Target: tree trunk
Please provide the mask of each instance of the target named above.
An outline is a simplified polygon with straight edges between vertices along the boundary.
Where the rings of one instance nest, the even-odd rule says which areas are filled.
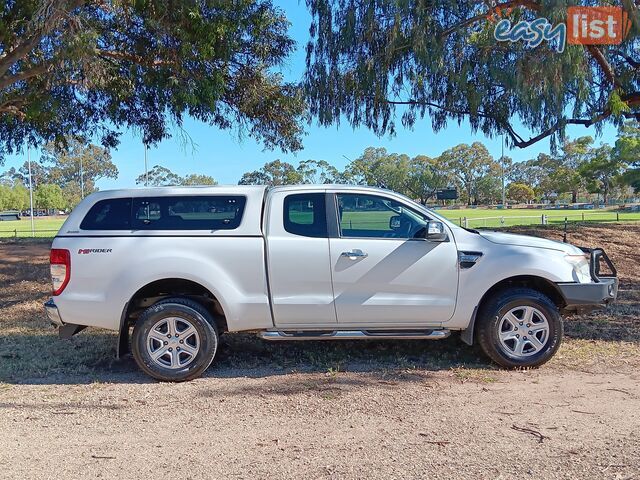
[[[573,190],[572,193],[572,203],[577,203],[577,198],[578,192],[577,190]]]

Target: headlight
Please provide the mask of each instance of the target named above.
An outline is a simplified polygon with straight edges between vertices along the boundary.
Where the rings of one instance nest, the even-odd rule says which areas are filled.
[[[574,276],[575,281],[582,283],[587,283],[591,282],[590,261],[590,254],[581,254],[579,255],[565,255],[565,260],[573,266]]]

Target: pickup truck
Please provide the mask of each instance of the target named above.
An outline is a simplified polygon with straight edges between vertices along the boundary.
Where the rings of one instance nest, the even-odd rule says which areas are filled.
[[[540,238],[462,228],[412,200],[391,191],[359,186],[329,185],[267,186],[169,187],[104,191],[87,196],[69,216],[53,241],[50,257],[53,297],[45,305],[48,317],[66,339],[88,326],[119,331],[118,351],[121,356],[130,350],[141,370],[162,381],[183,381],[199,377],[214,360],[220,335],[225,332],[255,331],[265,340],[393,339],[442,339],[457,331],[466,344],[477,343],[490,359],[507,368],[539,366],[551,358],[560,346],[563,333],[562,314],[603,306],[616,299],[618,287],[615,269],[602,249],[587,249]],[[608,264],[608,277],[599,272],[602,262]]]

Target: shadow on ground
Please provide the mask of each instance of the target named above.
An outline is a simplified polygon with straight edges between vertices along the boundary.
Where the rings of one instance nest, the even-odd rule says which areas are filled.
[[[459,368],[483,369],[495,368],[473,348],[466,346],[456,337],[437,342],[428,340],[394,341],[377,340],[367,341],[267,342],[252,334],[224,334],[221,339],[216,359],[204,377],[249,377],[254,378],[288,374],[294,372],[327,372],[352,371],[385,374],[394,371],[410,371],[416,369],[431,371]],[[116,336],[110,333],[88,333],[79,335],[70,340],[61,340],[52,335],[29,334],[0,336],[0,382],[26,384],[75,384],[99,382],[145,383],[152,380],[139,372],[132,356],[115,359]]]

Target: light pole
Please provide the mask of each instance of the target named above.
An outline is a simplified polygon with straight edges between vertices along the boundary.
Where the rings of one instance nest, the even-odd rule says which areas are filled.
[[[505,183],[505,167],[504,146],[504,133],[502,136],[502,153],[501,158],[502,180],[502,208],[506,208],[506,203],[505,205],[506,200]]]
[[[149,186],[148,185],[148,169],[147,156],[147,152],[148,148],[146,142],[144,145],[144,155],[145,175],[145,187]]]
[[[84,199],[84,191],[83,172],[83,158],[81,154],[80,159],[80,177],[81,195],[81,199]]]
[[[30,205],[30,211],[31,225],[32,237],[35,237],[34,220],[33,198],[32,175],[30,155],[30,150],[27,144],[27,158],[29,178]]]

